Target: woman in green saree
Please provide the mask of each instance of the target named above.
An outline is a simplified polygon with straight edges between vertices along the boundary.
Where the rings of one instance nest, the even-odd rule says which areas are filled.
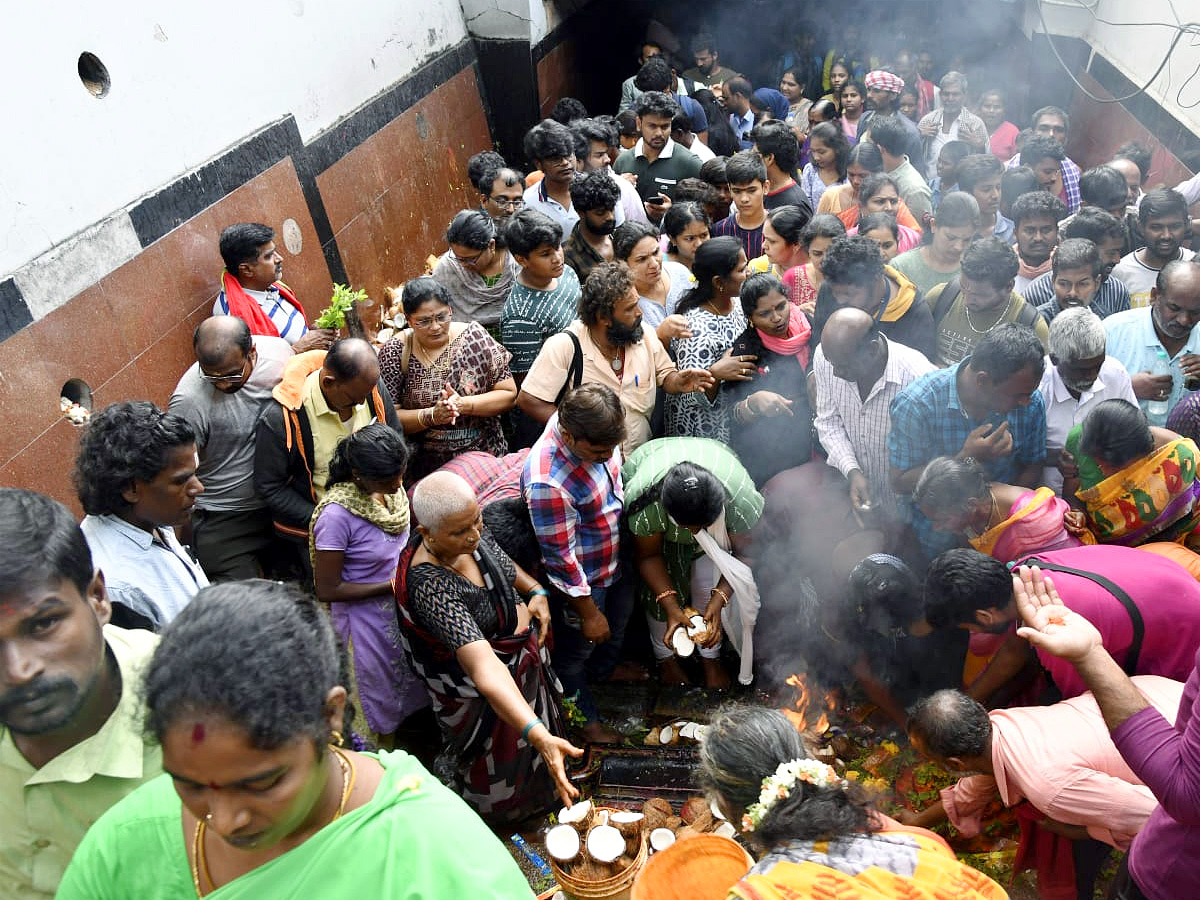
[[[1114,399],[1101,402],[1067,435],[1066,452],[1073,457],[1079,474],[1064,478],[1063,497],[1072,491],[1086,512],[1089,527],[1099,542],[1138,546],[1148,541],[1180,543],[1192,549],[1200,548],[1200,482],[1197,478],[1197,462],[1200,457],[1195,443],[1170,431],[1150,426],[1141,408],[1124,400]]]
[[[346,707],[340,651],[328,619],[311,598],[290,587],[265,581],[242,581],[205,588],[170,625],[146,673],[147,729],[162,744],[165,774],[132,793],[97,821],[77,851],[56,895],[63,900],[177,900],[188,897],[240,900],[268,897],[379,898],[529,898],[532,893],[515,862],[477,816],[414,759],[403,752],[364,754],[339,747]]]

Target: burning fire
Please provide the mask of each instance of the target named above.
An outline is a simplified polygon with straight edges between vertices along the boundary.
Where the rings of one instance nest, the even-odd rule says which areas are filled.
[[[819,704],[825,708],[810,725],[809,721],[810,709],[815,698],[804,675],[798,673],[789,676],[785,683],[794,688],[796,693],[792,708],[785,708],[781,711],[789,718],[800,732],[819,736],[828,731],[830,723],[827,713],[833,711],[836,706],[836,699],[833,693],[826,694]]]

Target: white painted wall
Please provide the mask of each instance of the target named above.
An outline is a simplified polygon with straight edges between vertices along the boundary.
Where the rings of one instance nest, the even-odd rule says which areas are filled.
[[[1139,88],[1146,83],[1165,55],[1175,33],[1173,29],[1144,23],[1200,22],[1200,0],[1172,0],[1155,0],[1043,0],[1043,11],[1051,34],[1063,34],[1081,38],[1119,69]],[[1184,86],[1190,75],[1200,69],[1200,36],[1186,34],[1176,47],[1167,66],[1147,91],[1152,98],[1195,132],[1200,133],[1200,73]],[[1030,31],[1041,31],[1035,1],[1027,7],[1026,23]],[[1185,108],[1191,104],[1198,104],[1194,109]]]
[[[10,4],[0,34],[0,101],[5,137],[0,143],[0,279],[82,231],[107,222],[114,255],[96,263],[103,269],[120,263],[119,255],[130,252],[128,220],[119,213],[134,201],[185,174],[270,123],[292,113],[306,142],[414,70],[422,61],[462,40],[467,32],[458,0],[265,0],[208,0],[198,3],[121,0],[86,4],[65,0]],[[103,100],[92,97],[77,77],[77,58],[85,50],[94,53],[108,66],[113,88]]]

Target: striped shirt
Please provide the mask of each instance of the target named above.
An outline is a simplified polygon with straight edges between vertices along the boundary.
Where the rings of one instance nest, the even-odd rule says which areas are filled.
[[[577,275],[569,266],[565,266],[555,286],[547,291],[529,288],[517,279],[504,306],[501,317],[501,341],[512,354],[510,370],[514,375],[528,372],[547,338],[567,327],[576,317],[581,288]]]
[[[729,533],[746,533],[758,523],[763,511],[765,498],[758,492],[750,475],[727,445],[711,439],[687,437],[671,437],[650,441],[633,453],[626,461],[622,470],[628,506],[633,506],[636,500],[660,482],[671,468],[682,462],[690,462],[709,470],[726,489],[725,513],[726,527]],[[627,518],[627,524],[632,534],[639,537],[662,534],[666,541],[684,544],[695,544],[695,537],[689,530],[674,523],[668,518],[661,500],[656,500]]]
[[[1003,457],[979,461],[990,480],[1012,485],[1021,468],[1033,464],[1043,465],[1046,455],[1046,418],[1044,401],[1040,392],[1035,390],[1028,406],[1017,406],[1006,414],[994,413],[981,420],[972,420],[960,403],[956,380],[959,368],[969,360],[935,371],[919,378],[899,393],[891,404],[891,430],[888,437],[889,461],[891,468],[904,472],[925,464],[938,456],[954,456],[961,450],[970,432],[987,422],[997,426],[1007,420],[1013,443],[1011,453]],[[923,547],[931,557],[959,543],[957,535],[935,533],[930,522],[917,510],[913,511],[913,526]]]
[[[1089,309],[1102,319],[1113,314],[1130,308],[1130,295],[1124,284],[1118,279],[1110,277],[1101,282],[1089,305]],[[1027,302],[1035,306],[1044,319],[1049,323],[1062,311],[1057,299],[1053,285],[1053,272],[1047,272],[1033,280],[1025,289],[1023,295]]]
[[[741,242],[748,260],[757,258],[763,254],[763,225],[750,229],[743,228],[737,221],[736,215],[732,213],[714,224],[711,229],[711,236],[734,236]]]
[[[618,567],[619,522],[622,508],[621,457],[619,448],[603,463],[584,462],[563,442],[556,412],[531,449],[521,476],[521,489],[530,509],[531,520],[542,551],[542,559],[549,579],[557,589],[572,597],[589,597],[593,587],[606,587],[615,581]]]
[[[815,424],[820,441],[828,456],[828,464],[847,476],[855,469],[861,471],[868,481],[874,503],[891,515],[899,512],[899,499],[890,486],[890,468],[888,452],[888,436],[891,429],[890,405],[897,394],[921,376],[937,369],[920,351],[884,339],[888,354],[883,374],[863,400],[857,383],[836,377],[821,348],[817,349],[813,364],[817,413]]]
[[[272,286],[265,291],[245,290],[246,294],[260,306],[279,332],[279,336],[290,344],[294,344],[307,333],[308,329],[303,312],[282,296],[276,287]],[[213,307],[213,315],[229,315],[229,305],[223,289],[218,295]]]

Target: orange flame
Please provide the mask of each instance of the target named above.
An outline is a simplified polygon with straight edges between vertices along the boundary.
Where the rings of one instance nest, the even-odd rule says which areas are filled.
[[[813,695],[804,675],[798,673],[789,676],[784,682],[795,689],[796,695],[792,708],[785,708],[781,710],[801,733],[825,734],[830,725],[827,712],[821,712],[810,727],[809,718]],[[836,707],[836,697],[831,693],[823,697],[821,702],[828,712],[832,712]]]

